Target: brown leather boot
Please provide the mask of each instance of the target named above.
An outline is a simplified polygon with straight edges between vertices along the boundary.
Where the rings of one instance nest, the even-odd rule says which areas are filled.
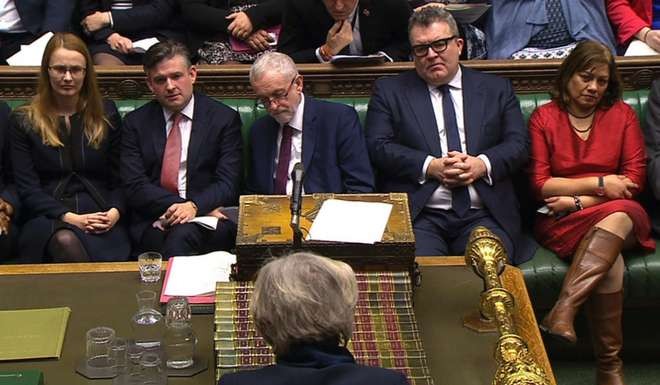
[[[575,253],[570,266],[565,276],[559,298],[551,310],[544,318],[540,326],[541,330],[557,338],[569,343],[575,343],[577,339],[573,325],[574,319],[579,307],[583,304],[589,295],[609,270],[619,254],[623,246],[623,239],[616,235],[604,229],[594,227],[589,230],[580,243]]]
[[[587,313],[592,341],[597,362],[597,385],[624,385],[623,374],[623,365],[622,361],[619,357],[623,341],[621,320],[623,299],[622,290],[616,293],[600,294],[592,294],[587,304]]]

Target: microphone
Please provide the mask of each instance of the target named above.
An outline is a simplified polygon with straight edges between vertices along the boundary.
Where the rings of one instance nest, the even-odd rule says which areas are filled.
[[[293,184],[291,199],[290,202],[291,220],[290,224],[294,234],[294,247],[299,247],[300,245],[302,236],[300,228],[300,215],[302,203],[302,193],[304,173],[302,164],[299,162],[294,165],[291,175],[291,179]]]

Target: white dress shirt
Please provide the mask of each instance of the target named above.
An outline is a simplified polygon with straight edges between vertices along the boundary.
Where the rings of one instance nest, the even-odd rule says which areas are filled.
[[[462,72],[460,67],[452,80],[448,83],[455,111],[459,136],[462,152],[467,153],[463,104],[462,79]],[[442,157],[446,157],[448,153],[447,135],[444,124],[443,105],[443,97],[441,92],[437,87],[428,85],[428,88],[431,100],[439,135],[442,154]],[[451,209],[452,205],[452,191],[441,183],[427,202],[426,207],[441,209]],[[476,190],[472,185],[467,185],[471,203],[471,208],[479,209],[484,206]],[[487,172],[483,178],[488,184],[492,184],[490,175],[491,171],[491,165],[487,155],[481,154],[477,156],[483,160],[486,166]],[[430,163],[435,157],[428,155],[423,166],[420,183],[425,183],[426,179],[426,172]]]
[[[301,94],[301,99],[295,114],[294,115],[288,125],[292,127],[293,129],[291,144],[291,155],[287,173],[286,194],[291,196],[293,185],[291,178],[291,173],[295,164],[302,161],[303,119],[304,113],[305,99],[304,94]],[[275,156],[275,161],[273,179],[275,179],[279,162],[279,156],[282,137],[283,125],[280,125],[277,140],[277,146]]]
[[[179,125],[181,136],[181,149],[180,162],[178,176],[178,186],[179,196],[184,199],[186,199],[187,178],[187,164],[188,150],[190,139],[192,126],[194,107],[194,94],[188,103],[180,112],[183,116],[179,123]],[[166,124],[165,128],[166,132],[166,139],[169,134],[173,125],[173,121],[171,118],[174,113],[163,108],[163,112]]]

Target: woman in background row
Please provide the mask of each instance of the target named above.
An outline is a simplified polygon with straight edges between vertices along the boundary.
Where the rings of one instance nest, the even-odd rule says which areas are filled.
[[[538,216],[535,230],[538,241],[561,257],[571,260],[557,302],[539,326],[545,333],[571,343],[577,342],[573,322],[579,307],[588,300],[587,312],[597,363],[597,385],[623,385],[622,363],[619,355],[623,340],[621,327],[624,263],[621,252],[625,248],[637,245],[653,251],[655,244],[650,237],[650,222],[642,206],[632,199],[642,188],[645,180],[645,155],[643,139],[635,111],[621,100],[622,86],[611,51],[608,47],[593,41],[582,41],[560,65],[552,102],[537,108],[530,119],[532,187],[538,199],[546,204],[547,214]]]
[[[26,211],[26,221],[19,239],[20,255],[36,258],[45,255],[55,262],[127,260],[130,253],[130,241],[124,228],[118,223],[123,211],[123,199],[119,182],[119,152],[121,121],[114,103],[102,100],[91,57],[84,43],[75,35],[57,32],[47,45],[42,59],[37,94],[29,104],[18,108],[10,118],[11,153],[17,189]]]
[[[85,33],[88,37],[88,44],[95,64],[102,65],[142,65],[143,50],[136,50],[133,46],[134,41],[150,38],[157,38],[161,40],[173,40],[184,42],[186,38],[185,27],[179,16],[180,11],[176,0],[80,0],[81,24]]]

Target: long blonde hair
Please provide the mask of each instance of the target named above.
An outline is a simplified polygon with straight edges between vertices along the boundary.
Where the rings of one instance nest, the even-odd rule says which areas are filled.
[[[43,54],[36,96],[31,101],[28,105],[22,107],[18,110],[23,112],[35,131],[40,135],[44,144],[55,147],[64,147],[58,132],[58,115],[56,109],[55,96],[51,87],[48,69],[51,57],[55,50],[62,48],[78,52],[85,57],[86,65],[85,77],[76,108],[81,114],[84,132],[90,145],[94,148],[98,148],[105,137],[109,123],[105,116],[101,94],[96,81],[96,76],[91,56],[84,42],[75,35],[68,33],[55,33],[48,43]]]

